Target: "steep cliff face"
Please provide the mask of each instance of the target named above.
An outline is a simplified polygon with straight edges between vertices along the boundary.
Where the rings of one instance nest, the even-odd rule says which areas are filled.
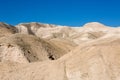
[[[60,26],[45,24],[38,23],[34,23],[20,24],[15,27],[8,27],[11,25],[3,24],[5,23],[0,24],[0,30],[4,30],[5,32],[0,31],[2,33],[6,35],[1,35],[4,37],[0,37],[0,80],[120,80],[120,30],[119,28],[115,28],[109,27],[97,22],[91,22],[93,23],[88,23],[84,25],[85,26],[79,28],[79,27],[75,28],[75,27]],[[7,37],[6,33],[8,33]]]

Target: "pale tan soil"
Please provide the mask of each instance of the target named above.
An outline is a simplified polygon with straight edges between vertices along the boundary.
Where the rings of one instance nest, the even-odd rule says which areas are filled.
[[[18,33],[14,32],[15,33],[9,32],[9,30],[4,26],[0,29],[4,28],[4,31],[8,32],[9,34],[10,35],[0,37],[0,80],[120,80],[120,29],[118,28],[114,28],[106,26],[96,22],[92,22],[92,23],[85,24],[84,27],[79,28],[71,28],[64,26],[60,26],[45,24],[35,23],[31,23],[16,25],[18,26],[14,29],[18,31]],[[32,31],[32,35],[31,33],[30,31]],[[1,31],[0,31],[0,32],[5,33]]]

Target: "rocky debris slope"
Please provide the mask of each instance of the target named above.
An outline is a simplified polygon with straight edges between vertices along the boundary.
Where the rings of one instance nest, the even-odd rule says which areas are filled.
[[[91,22],[93,23],[88,23],[81,27],[73,28],[75,27],[59,26],[46,24],[36,23],[18,24],[15,28],[18,32],[13,33],[8,35],[9,36],[0,37],[0,80],[120,80],[120,29],[118,28],[109,27],[97,22]]]
[[[0,37],[1,37],[7,36],[13,34],[17,32],[17,30],[14,26],[4,23],[0,22]]]
[[[65,54],[65,50],[64,52],[63,50],[58,48],[57,46],[52,46],[54,45],[50,44],[47,42],[37,37],[31,35],[21,34],[15,34],[8,37],[5,37],[0,39],[0,60],[1,62],[5,62],[9,61],[14,62],[24,63],[33,62],[39,61],[50,60],[48,59],[52,60],[56,59],[60,57]]]

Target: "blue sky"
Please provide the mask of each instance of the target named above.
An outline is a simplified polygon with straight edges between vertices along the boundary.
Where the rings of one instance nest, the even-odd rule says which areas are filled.
[[[46,23],[63,25],[74,26],[80,26],[88,22],[100,22],[107,25],[112,26],[120,26],[120,0],[0,0],[0,22],[5,22],[10,24],[15,25],[22,22],[37,22]]]

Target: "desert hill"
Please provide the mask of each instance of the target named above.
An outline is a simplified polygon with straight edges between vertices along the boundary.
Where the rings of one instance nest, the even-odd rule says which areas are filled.
[[[8,36],[9,35],[13,34],[17,32],[17,29],[11,25],[1,22],[0,23],[0,37]]]
[[[31,62],[42,61],[47,60],[56,59],[60,57],[66,53],[66,50],[64,50],[56,46],[54,46],[46,41],[34,36],[30,35],[15,33],[17,34],[14,34],[8,37],[9,36],[0,39],[0,49],[1,53],[0,54],[1,58],[1,62],[11,61],[13,62],[26,63]]]
[[[86,24],[81,27],[73,27],[54,25],[50,24],[32,23],[24,23],[16,25],[15,27],[13,26],[9,27],[11,32],[14,28],[16,32],[12,32],[8,35],[6,36],[0,37],[0,80],[120,80],[120,27],[116,28],[107,26],[97,22],[91,22]],[[4,31],[9,32],[9,31],[6,27],[9,25],[2,26],[3,29],[4,27]]]

